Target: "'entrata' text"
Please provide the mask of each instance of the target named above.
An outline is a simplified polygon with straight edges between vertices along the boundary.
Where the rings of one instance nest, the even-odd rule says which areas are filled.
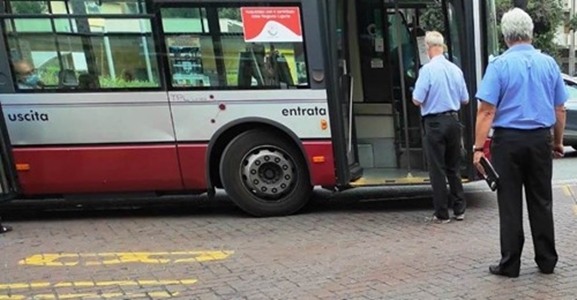
[[[315,106],[314,108],[297,107],[295,108],[285,108],[281,111],[283,116],[326,116],[327,112],[326,108],[320,108]]]

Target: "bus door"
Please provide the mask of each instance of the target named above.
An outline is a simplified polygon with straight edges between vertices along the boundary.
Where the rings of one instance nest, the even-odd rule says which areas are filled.
[[[17,196],[19,189],[16,172],[12,155],[11,144],[1,104],[0,105],[0,203],[11,199]]]
[[[20,189],[17,178],[12,152],[11,143],[7,127],[1,102],[0,103],[0,202],[12,199],[19,193]],[[8,59],[4,51],[0,51],[0,93],[12,90],[11,89],[10,84],[12,80],[10,72],[3,72],[3,70],[9,70]],[[4,45],[4,37],[0,32],[0,45]]]
[[[400,165],[410,175],[412,171],[428,170],[428,164],[422,143],[422,129],[419,109],[412,104],[412,92],[418,76],[419,68],[428,62],[424,40],[425,30],[437,30],[443,34],[447,47],[445,55],[447,59],[459,66],[464,74],[470,95],[476,90],[475,77],[475,52],[472,40],[465,32],[473,32],[472,11],[471,1],[461,0],[423,1],[403,0],[385,0],[385,5],[387,9],[390,52],[390,58],[398,72],[397,80],[393,80],[393,96],[397,122],[396,144],[401,153],[408,152],[412,154],[399,157]],[[473,128],[472,118],[476,110],[476,105],[472,101],[467,105],[462,105],[460,113],[460,119],[463,126],[462,133],[462,174],[471,179],[472,166],[466,150],[472,148]],[[414,151],[419,151],[419,155],[412,155]],[[472,15],[468,20],[465,15]]]
[[[332,126],[337,128],[333,132],[333,144],[335,151],[335,158],[337,166],[337,178],[339,185],[343,186],[361,177],[362,173],[358,158],[354,118],[353,113],[353,87],[360,82],[355,82],[350,72],[351,65],[349,59],[348,26],[348,6],[350,1],[341,0],[322,1],[321,10],[324,19],[325,43],[328,80],[327,88],[330,100],[331,120]]]
[[[420,109],[412,103],[412,93],[421,67],[429,61],[424,41],[425,31],[438,30],[444,35],[448,47],[446,57],[462,68],[470,91],[474,91],[475,54],[471,36],[474,28],[471,0],[359,0],[349,2],[346,29],[354,35],[349,35],[344,46],[347,51],[341,55],[336,49],[334,63],[343,56],[348,59],[345,73],[342,68],[336,71],[335,78],[340,79],[343,74],[351,76],[352,89],[348,90],[340,85],[337,91],[339,103],[344,104],[345,96],[352,97],[352,115],[346,115],[349,119],[342,117],[349,106],[339,107],[338,118],[352,123],[353,133],[350,140],[356,149],[355,158],[363,172],[362,177],[349,184],[356,186],[399,184],[425,184],[429,182],[428,164],[423,147],[423,130]],[[463,149],[470,149],[472,133],[472,117],[476,106],[472,103],[461,108],[461,121],[463,125]],[[469,168],[463,172],[470,179],[471,160],[464,156],[462,168]],[[328,12],[338,16],[338,0]],[[332,135],[347,135],[336,132],[335,128]],[[346,124],[340,124],[346,132]],[[334,20],[337,29],[338,18]]]

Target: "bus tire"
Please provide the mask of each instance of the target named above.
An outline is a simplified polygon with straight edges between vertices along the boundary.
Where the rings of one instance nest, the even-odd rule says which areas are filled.
[[[305,159],[296,146],[285,138],[279,138],[278,133],[260,129],[253,129],[241,133],[228,144],[222,155],[219,170],[224,189],[233,202],[244,211],[252,216],[261,217],[289,215],[298,211],[307,203],[312,193],[312,187],[310,181],[310,177]]]

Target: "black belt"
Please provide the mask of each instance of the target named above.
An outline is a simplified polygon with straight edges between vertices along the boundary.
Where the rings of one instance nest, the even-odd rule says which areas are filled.
[[[441,116],[451,116],[458,117],[459,115],[457,111],[449,110],[451,111],[448,111],[437,113],[428,114],[424,116],[423,117],[423,118],[427,118]]]
[[[493,128],[495,132],[499,131],[503,131],[503,132],[507,131],[514,132],[533,132],[544,131],[548,131],[552,130],[552,127],[541,127],[526,129],[515,128],[509,127],[495,127]]]

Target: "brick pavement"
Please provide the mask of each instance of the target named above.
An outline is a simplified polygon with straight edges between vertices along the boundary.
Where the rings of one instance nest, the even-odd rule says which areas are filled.
[[[577,286],[574,282],[577,277],[577,216],[572,213],[573,202],[564,183],[555,187],[555,214],[557,241],[560,258],[555,275],[541,275],[533,262],[532,242],[525,213],[526,237],[521,276],[513,280],[489,275],[487,268],[499,258],[497,209],[494,195],[482,188],[468,188],[469,207],[466,220],[445,225],[425,225],[422,219],[431,213],[428,200],[358,203],[357,194],[341,196],[327,204],[322,199],[299,215],[281,218],[254,219],[246,216],[227,203],[211,206],[179,202],[169,209],[127,210],[51,213],[14,218],[6,222],[14,226],[15,231],[0,237],[0,299],[84,299],[279,299],[572,299],[576,299]],[[190,251],[216,251],[204,255]],[[571,189],[577,193],[577,184],[571,183]],[[19,263],[27,258],[28,265]]]

